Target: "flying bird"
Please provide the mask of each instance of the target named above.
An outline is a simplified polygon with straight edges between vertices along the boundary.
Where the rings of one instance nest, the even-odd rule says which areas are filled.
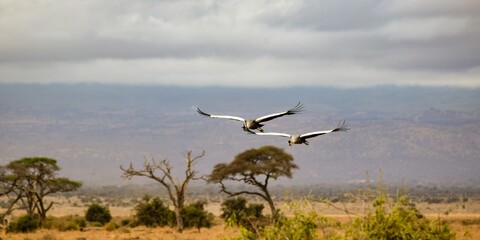
[[[259,132],[247,131],[253,134],[264,136],[276,136],[287,137],[289,138],[288,143],[290,147],[294,144],[304,144],[309,145],[309,142],[305,139],[311,138],[329,133],[336,132],[345,131],[349,130],[348,125],[345,121],[339,123],[339,125],[335,128],[330,130],[322,131],[317,131],[308,133],[300,134],[293,134],[279,133],[271,132],[263,133],[265,132],[257,133]]]
[[[262,126],[263,127],[264,126],[263,122],[269,121],[282,116],[295,114],[300,112],[303,111],[304,106],[299,102],[296,106],[286,111],[277,113],[271,114],[254,119],[246,119],[239,117],[236,116],[218,115],[209,114],[204,112],[198,108],[197,107],[197,112],[202,115],[207,116],[213,118],[220,118],[232,120],[244,122],[242,127],[244,131],[257,130],[261,132],[263,132]]]

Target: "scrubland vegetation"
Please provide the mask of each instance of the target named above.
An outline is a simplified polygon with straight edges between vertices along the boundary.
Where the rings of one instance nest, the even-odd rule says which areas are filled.
[[[58,167],[55,160],[44,158],[27,158],[15,161],[1,168],[1,217],[8,220],[3,226],[2,239],[34,240],[137,239],[306,239],[480,239],[480,188],[473,186],[453,187],[417,184],[413,185],[387,185],[383,182],[380,170],[378,180],[352,184],[305,186],[270,186],[279,177],[293,178],[292,170],[298,167],[293,162],[293,158],[278,148],[269,146],[256,149],[252,149],[240,154],[230,163],[217,164],[210,175],[201,177],[194,169],[194,163],[203,157],[204,153],[194,157],[189,151],[185,157],[186,167],[184,180],[174,177],[168,161],[147,160],[142,168],[120,168],[127,177],[141,176],[153,179],[155,184],[145,186],[129,185],[80,188],[81,183],[57,176]]]
[[[272,222],[269,214],[265,213],[261,199],[254,197],[240,197],[230,198],[225,195],[219,195],[209,186],[193,188],[187,204],[188,209],[184,216],[186,228],[182,233],[175,232],[174,217],[167,196],[161,192],[153,196],[145,196],[144,193],[159,191],[152,186],[132,186],[86,187],[80,191],[54,195],[50,199],[59,203],[39,228],[33,232],[17,233],[12,229],[23,229],[17,225],[26,226],[35,225],[35,219],[25,219],[23,214],[15,215],[10,232],[1,236],[4,239],[32,240],[57,239],[186,239],[285,239],[280,236],[289,236],[293,239],[476,239],[480,236],[480,195],[477,188],[469,187],[460,188],[431,186],[402,187],[394,186],[380,188],[375,184],[359,184],[335,188],[331,186],[276,188],[271,192],[275,197],[281,216],[276,222]],[[96,205],[102,206],[98,212],[108,211],[112,217],[111,222],[87,221],[87,210]],[[136,193],[128,197],[123,195],[131,189],[136,189]],[[423,188],[423,196],[418,190]],[[307,194],[313,191],[317,194]]]

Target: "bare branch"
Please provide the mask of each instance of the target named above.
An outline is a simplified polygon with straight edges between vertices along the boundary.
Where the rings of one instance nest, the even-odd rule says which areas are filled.
[[[263,198],[265,200],[267,200],[267,197],[261,193],[257,192],[247,191],[232,192],[228,191],[226,187],[223,182],[219,182],[220,186],[221,184],[221,188],[220,192],[224,192],[225,193],[231,197],[237,196],[242,194],[246,194],[259,196]]]
[[[185,177],[183,181],[174,178],[172,171],[173,167],[171,165],[169,160],[165,159],[161,161],[157,162],[152,159],[145,158],[143,169],[136,170],[130,162],[130,167],[127,169],[122,166],[119,167],[123,172],[123,178],[130,179],[134,176],[143,176],[154,180],[158,182],[166,189],[170,199],[175,209],[175,213],[177,222],[177,230],[182,232],[183,226],[183,222],[179,214],[183,209],[187,185],[192,180],[202,179],[196,176],[198,172],[192,169],[197,160],[201,158],[205,155],[205,150],[199,155],[195,157],[191,156],[192,151],[187,151],[185,158],[185,162],[186,168],[185,173]]]

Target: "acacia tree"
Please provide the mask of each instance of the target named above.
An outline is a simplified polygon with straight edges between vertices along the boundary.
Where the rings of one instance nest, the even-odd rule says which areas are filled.
[[[267,202],[270,208],[272,216],[275,218],[277,214],[276,208],[271,195],[268,189],[268,185],[271,179],[275,180],[281,176],[291,178],[293,169],[299,168],[293,161],[293,157],[289,154],[284,152],[283,149],[272,146],[265,146],[260,148],[247,150],[237,155],[233,161],[227,164],[223,163],[215,165],[213,170],[206,180],[210,183],[216,183],[221,185],[221,191],[232,197],[237,195],[246,194],[259,196]],[[254,187],[255,190],[232,191],[228,190],[225,184],[226,181],[231,181],[242,182]]]
[[[0,180],[5,184],[12,183],[12,189],[6,195],[20,205],[20,208],[26,210],[28,215],[38,214],[41,223],[46,217],[47,212],[54,206],[54,201],[47,202],[45,197],[54,193],[73,191],[81,187],[82,183],[62,177],[57,177],[57,173],[60,169],[56,160],[42,157],[34,157],[32,158],[24,158],[13,161],[2,168],[6,171],[4,176]]]
[[[167,191],[169,197],[173,205],[176,221],[176,229],[178,232],[182,232],[184,227],[183,221],[181,217],[181,213],[184,209],[185,203],[185,197],[189,181],[201,179],[197,175],[197,171],[193,170],[193,165],[206,154],[204,150],[199,156],[192,157],[192,151],[187,151],[185,158],[186,169],[185,172],[185,177],[183,181],[178,181],[178,179],[174,178],[172,171],[173,167],[170,165],[170,161],[165,159],[159,162],[155,161],[152,159],[145,159],[143,169],[135,169],[131,162],[129,168],[119,167],[123,172],[123,177],[126,179],[130,179],[135,176],[143,176],[154,180],[160,183]]]
[[[9,169],[4,166],[0,166],[0,197],[5,197],[6,201],[6,206],[0,214],[0,225],[5,228],[8,224],[8,222],[5,222],[6,217],[10,215],[16,208],[16,204],[20,199],[22,195],[18,193],[18,189],[16,187],[18,178],[11,175]]]

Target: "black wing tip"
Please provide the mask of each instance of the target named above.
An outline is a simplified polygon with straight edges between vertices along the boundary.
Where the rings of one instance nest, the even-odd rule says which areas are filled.
[[[296,106],[287,111],[287,114],[294,114],[299,113],[303,111],[304,111],[304,105],[300,102],[298,102]]]
[[[349,125],[345,120],[341,121],[340,121],[338,125],[333,131],[333,132],[342,131],[346,131],[350,130]]]
[[[209,116],[210,118],[211,115],[206,113],[201,110],[200,111],[200,107],[199,109],[198,106],[196,111],[200,114],[205,116]]]

